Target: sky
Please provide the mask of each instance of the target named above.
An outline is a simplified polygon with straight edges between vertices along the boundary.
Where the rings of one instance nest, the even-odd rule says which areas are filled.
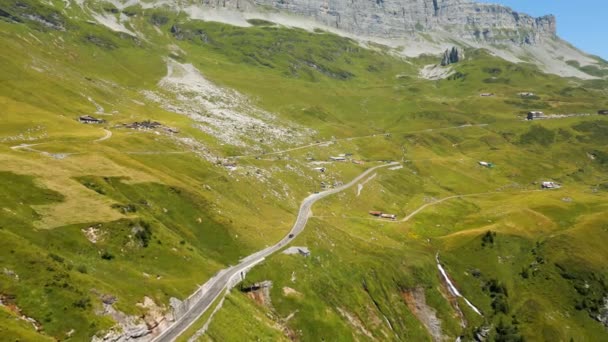
[[[518,12],[522,12],[536,17],[549,14],[555,15],[557,19],[557,28],[559,36],[584,51],[601,57],[608,61],[608,0],[476,0],[476,2],[496,3],[508,6]]]

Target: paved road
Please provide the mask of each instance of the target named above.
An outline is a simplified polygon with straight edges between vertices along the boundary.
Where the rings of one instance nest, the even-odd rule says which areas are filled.
[[[192,325],[198,318],[202,316],[211,305],[222,293],[232,278],[254,266],[265,258],[286,246],[299,234],[303,231],[307,223],[312,205],[317,201],[333,194],[338,193],[354,185],[369,174],[379,168],[397,165],[399,163],[389,163],[370,168],[348,183],[338,187],[308,196],[301,204],[296,221],[287,236],[274,245],[253,254],[241,260],[240,264],[228,268],[220,272],[217,277],[211,280],[208,289],[198,301],[177,321],[152,340],[154,342],[166,342],[173,341]]]

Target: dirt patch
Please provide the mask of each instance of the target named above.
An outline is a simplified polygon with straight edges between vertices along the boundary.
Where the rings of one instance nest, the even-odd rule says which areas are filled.
[[[264,282],[256,283],[246,288],[242,288],[241,291],[246,293],[247,296],[255,301],[259,305],[271,307],[272,306],[270,294],[270,290],[272,287],[272,281],[262,281]]]
[[[417,287],[417,288],[406,290],[402,292],[402,296],[406,303],[409,309],[418,319],[424,326],[432,337],[434,341],[443,341],[444,339],[441,328],[441,320],[437,319],[436,310],[426,304],[425,291],[423,287]]]
[[[7,276],[11,278],[14,278],[17,282],[20,279],[18,274],[14,271],[5,267],[3,270],[3,273]],[[1,294],[0,297],[0,305],[2,305],[2,303],[1,298],[2,300]]]
[[[301,293],[294,289],[289,287],[283,287],[282,289],[284,297],[299,297],[297,298],[303,297],[302,293]]]
[[[461,327],[466,328],[468,323],[460,307],[456,296],[452,295],[448,288],[446,283],[442,280],[440,291],[441,295],[448,301],[454,310],[453,319],[459,319]]]
[[[81,230],[85,236],[91,243],[96,244],[102,238],[104,234],[105,233],[101,231],[101,224],[97,224],[99,225],[96,225],[81,229]]]
[[[32,318],[25,315],[20,308],[16,305],[15,301],[15,297],[11,295],[0,294],[0,306],[3,306],[22,320],[27,322],[31,324],[37,332],[41,331],[43,330],[42,326],[39,322]]]
[[[608,327],[608,296],[603,299],[603,305],[604,306],[600,307],[599,313],[596,318],[599,322],[603,324],[607,329]]]
[[[143,302],[144,303],[136,303],[137,306],[146,310],[146,314],[142,318],[147,326],[149,330],[156,328],[159,324],[165,320],[164,308],[159,306],[149,297],[145,296]]]
[[[377,313],[372,306],[367,306],[367,310],[368,320],[371,327],[375,329],[381,326],[383,323],[382,319],[377,315]]]
[[[450,67],[444,67],[437,65],[427,65],[419,71],[419,77],[430,80],[439,80],[444,79],[450,76],[454,73],[453,69]]]
[[[116,323],[116,325],[107,331],[100,333],[104,336],[95,336],[92,338],[92,342],[106,342],[128,340],[135,340],[150,334],[147,324],[139,317],[135,316],[130,316],[116,309],[110,304],[103,304],[103,309],[96,311],[96,314],[103,316],[110,316]]]
[[[141,92],[147,99],[160,105],[166,110],[187,116],[196,122],[195,127],[208,134],[213,136],[223,143],[251,149],[250,152],[261,153],[264,149],[259,145],[261,141],[266,145],[272,146],[277,142],[293,143],[302,142],[315,132],[311,130],[297,127],[293,124],[281,123],[275,115],[258,108],[250,98],[234,90],[219,86],[205,78],[193,64],[183,64],[171,59],[167,59],[167,74],[159,83],[160,91],[152,91],[148,90]]]

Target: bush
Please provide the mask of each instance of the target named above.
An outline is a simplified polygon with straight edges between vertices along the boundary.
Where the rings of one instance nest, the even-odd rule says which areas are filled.
[[[60,256],[50,252],[48,256],[53,260],[57,262],[62,263],[64,262],[64,258]]]
[[[502,72],[502,71],[500,68],[496,67],[489,68],[491,67],[487,67],[482,70],[486,73],[496,76],[501,74]]]
[[[509,308],[506,296],[501,294],[495,296],[493,300],[491,305],[495,313],[496,314],[501,313],[506,314],[509,312]]]
[[[148,246],[153,234],[151,228],[150,224],[145,221],[140,221],[138,225],[133,228],[135,232],[134,236],[140,243],[144,248]]]
[[[599,120],[597,121],[588,121],[572,126],[577,131],[585,134],[577,138],[583,142],[592,142],[598,145],[602,145],[608,143],[608,123]]]
[[[91,182],[83,182],[82,184],[89,189],[90,189],[98,193],[98,194],[105,195],[106,193],[104,189],[99,185],[97,183]]]
[[[160,13],[153,13],[151,17],[150,16],[150,21],[153,25],[158,26],[162,26],[168,23],[169,22],[169,18],[165,15]]]
[[[117,204],[116,203],[111,205],[112,208],[120,210],[120,211],[125,214],[138,212],[137,211],[137,207],[133,204],[125,204],[127,205]]]
[[[493,245],[494,243],[494,239],[496,235],[496,233],[491,231],[487,231],[482,238],[482,246],[486,247],[485,246],[486,244]]]
[[[91,305],[90,301],[91,302],[90,298],[82,298],[73,303],[73,306],[82,309],[86,309],[90,307]]]
[[[459,71],[457,71],[457,72],[448,77],[447,80],[453,81],[458,80],[465,80],[467,75]]]
[[[500,282],[495,279],[490,279],[492,280],[487,281],[483,288],[484,291],[486,291],[490,292],[490,295],[493,296],[500,294],[501,294],[508,297],[508,292],[506,286]]]
[[[540,125],[535,125],[529,128],[527,133],[523,134],[520,138],[520,144],[538,144],[543,146],[547,146],[553,143],[555,140],[556,133],[555,132],[544,127]]]
[[[114,255],[113,255],[109,252],[108,251],[104,251],[101,255],[101,258],[105,260],[110,260],[114,259]]]
[[[494,341],[499,342],[523,342],[524,340],[520,334],[517,326],[512,326],[506,324],[501,320],[495,329],[496,333]]]
[[[88,273],[88,271],[86,267],[87,266],[81,265],[79,265],[76,269],[79,273],[86,274]]]

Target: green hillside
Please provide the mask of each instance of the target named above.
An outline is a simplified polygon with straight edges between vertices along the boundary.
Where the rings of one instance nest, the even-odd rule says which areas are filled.
[[[469,50],[447,79],[429,80],[419,76],[421,67],[439,62],[439,56],[400,58],[390,48],[370,46],[325,32],[288,28],[257,20],[248,28],[194,20],[163,7],[132,6],[120,10],[108,2],[87,2],[89,8],[110,17],[128,16],[130,34],[107,29],[74,2],[2,0],[0,18],[0,340],[27,341],[59,340],[86,341],[116,328],[118,311],[153,326],[160,319],[153,312],[170,313],[170,297],[182,300],[219,271],[280,240],[291,229],[301,201],[324,183],[347,182],[368,168],[389,160],[401,162],[402,169],[381,168],[364,183],[316,203],[305,231],[291,245],[309,247],[311,256],[276,254],[252,270],[244,282],[229,293],[200,340],[268,340],[337,341],[346,340],[471,340],[483,330],[490,341],[598,341],[607,339],[608,251],[602,244],[608,237],[608,118],[594,113],[608,107],[608,81],[568,79],[542,73],[534,65],[509,63],[483,50]],[[450,292],[437,267],[436,254],[460,292],[484,314],[480,316]],[[269,300],[260,294],[239,289],[266,280],[272,281]],[[530,121],[523,120],[531,109],[550,114],[589,114]],[[341,154],[365,164],[332,162],[313,164]],[[396,222],[369,216],[371,210],[398,215]],[[82,114],[105,120],[100,124],[80,124]],[[149,121],[162,126],[132,129],[127,124]],[[562,188],[540,191],[543,180],[559,183]],[[478,161],[492,162],[493,168],[482,167]]]

